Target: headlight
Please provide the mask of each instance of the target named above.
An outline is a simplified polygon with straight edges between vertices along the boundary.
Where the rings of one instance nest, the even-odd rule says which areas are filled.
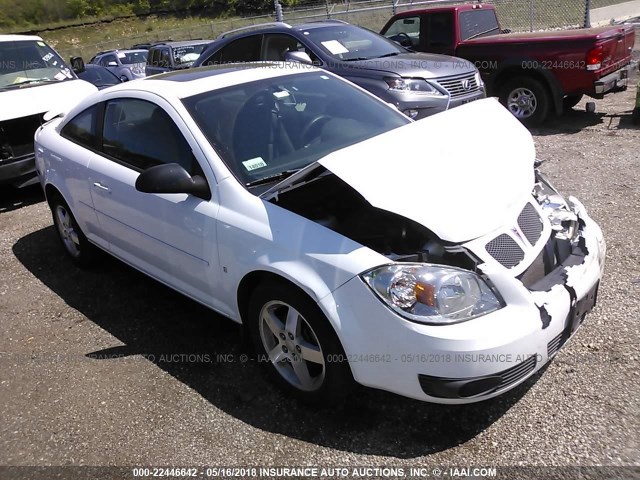
[[[544,174],[536,171],[536,178],[537,182],[534,188],[534,195],[541,206],[544,213],[546,214],[550,221],[552,229],[556,232],[556,238],[566,240],[574,240],[579,230],[578,218],[576,213],[572,209],[567,201],[549,181]]]
[[[469,320],[502,308],[503,304],[483,279],[475,273],[457,268],[426,264],[393,264],[380,267],[363,274],[362,278],[378,297],[395,312],[410,320],[428,324],[441,325]]]
[[[391,91],[406,92],[431,95],[441,95],[443,94],[425,80],[421,79],[390,78],[386,78],[385,81]]]

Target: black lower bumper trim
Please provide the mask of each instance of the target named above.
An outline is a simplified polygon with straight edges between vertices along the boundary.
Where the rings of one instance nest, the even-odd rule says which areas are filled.
[[[508,369],[494,374],[483,376],[467,378],[453,378],[437,377],[419,374],[418,379],[423,392],[431,397],[455,399],[476,397],[482,395],[487,395],[507,387],[517,382],[534,371],[537,363],[537,355],[532,355],[524,361]]]

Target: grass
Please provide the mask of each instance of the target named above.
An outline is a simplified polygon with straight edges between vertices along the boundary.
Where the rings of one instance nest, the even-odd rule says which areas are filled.
[[[245,18],[213,18],[204,16],[180,17],[165,15],[154,15],[142,18],[137,17],[118,19],[105,23],[67,27],[49,31],[44,30],[39,34],[66,58],[78,55],[87,60],[100,50],[129,47],[133,44],[168,39],[178,40],[217,37],[220,33],[243,26],[275,20],[272,16]],[[584,0],[528,0],[494,0],[502,26],[517,31],[522,31],[582,26],[584,18]],[[352,0],[350,5],[344,2],[333,4],[331,17],[343,20],[378,31],[392,15],[391,0],[376,0],[358,1]],[[326,8],[314,1],[314,7],[307,8],[299,7],[295,12],[285,12],[285,20],[293,23],[326,18]],[[593,8],[619,3],[624,0],[592,0]],[[398,6],[397,11],[420,7],[417,5]],[[367,7],[367,11],[354,12],[353,10]]]

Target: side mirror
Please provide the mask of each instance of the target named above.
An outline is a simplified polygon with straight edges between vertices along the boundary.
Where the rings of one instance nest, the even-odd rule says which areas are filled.
[[[203,199],[208,200],[212,197],[209,188],[205,179],[200,176],[196,176],[192,177],[183,167],[175,163],[159,165],[149,168],[141,173],[136,180],[135,186],[136,190],[145,193],[188,193]]]
[[[84,61],[82,57],[71,57],[70,59],[70,63],[73,71],[77,74],[81,73],[85,71],[85,65]]]
[[[284,56],[284,60],[288,62],[295,62],[310,65],[314,64],[313,63],[310,57],[306,52],[300,51],[287,51]]]
[[[111,61],[107,63],[107,66],[110,67],[116,67],[118,66],[117,62],[113,61]]]

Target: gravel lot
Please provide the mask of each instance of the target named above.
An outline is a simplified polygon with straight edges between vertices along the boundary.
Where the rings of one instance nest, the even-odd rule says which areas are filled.
[[[0,465],[224,465],[233,466],[356,465],[455,466],[478,465],[640,465],[640,330],[640,128],[630,124],[636,91],[635,87],[597,102],[598,113],[586,114],[583,101],[575,110],[534,133],[540,159],[546,160],[543,169],[565,193],[579,197],[603,228],[608,244],[607,267],[597,306],[578,333],[543,372],[505,396],[472,406],[450,407],[431,405],[364,388],[357,390],[347,405],[335,410],[313,410],[284,397],[266,382],[255,364],[242,361],[241,328],[116,261],[107,258],[99,270],[80,271],[65,258],[55,236],[50,214],[38,189],[0,192]]]

